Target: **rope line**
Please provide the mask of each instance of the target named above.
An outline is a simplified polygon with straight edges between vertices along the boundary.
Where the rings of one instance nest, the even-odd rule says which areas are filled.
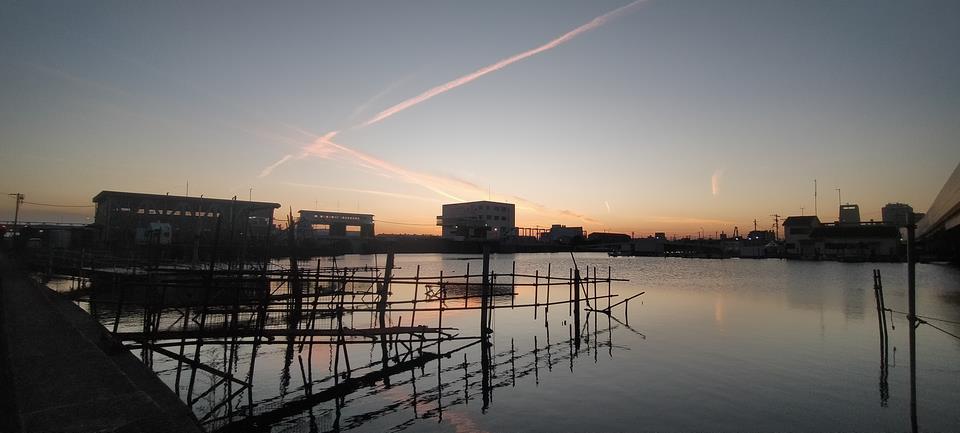
[[[937,326],[922,320],[919,320],[920,323],[925,324],[948,335],[960,340],[960,336],[957,335],[947,331]]]
[[[916,315],[916,317],[924,319],[937,321],[951,324],[960,325],[960,322],[932,317],[920,315]],[[885,310],[895,313],[901,314],[909,317],[909,313],[904,312],[891,309],[888,308]]]

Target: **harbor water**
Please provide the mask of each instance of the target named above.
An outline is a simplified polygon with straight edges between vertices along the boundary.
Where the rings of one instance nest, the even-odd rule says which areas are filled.
[[[579,341],[569,305],[519,307],[546,301],[547,287],[517,286],[515,299],[495,299],[496,306],[517,305],[493,310],[489,363],[481,363],[482,345],[472,345],[370,385],[300,408],[289,406],[345,379],[331,377],[335,359],[342,373],[344,364],[331,345],[264,344],[256,352],[250,395],[225,402],[228,391],[216,387],[219,377],[197,372],[195,396],[213,386],[192,405],[204,428],[213,431],[247,416],[289,407],[261,431],[449,432],[668,431],[911,431],[908,324],[902,312],[907,310],[905,263],[850,263],[767,260],[609,257],[604,254],[580,253],[575,255],[581,274],[628,279],[611,283],[612,304],[638,293],[644,294],[612,309],[612,315],[583,311]],[[960,412],[956,410],[956,394],[960,386],[960,340],[930,325],[917,328],[917,416],[919,431],[958,431]],[[960,269],[946,265],[917,264],[917,312],[930,323],[952,334],[960,334]],[[445,278],[481,271],[479,255],[397,254],[395,275],[407,277],[444,274]],[[570,253],[558,254],[500,254],[491,256],[491,272],[502,275],[512,272],[567,277],[573,265]],[[232,366],[242,377],[254,358],[248,347],[229,363],[222,345],[213,343],[201,349],[202,362],[221,368]],[[444,311],[441,324],[461,336],[479,336],[478,310]],[[880,269],[888,314],[889,346],[883,360],[872,274]],[[176,382],[176,361],[155,353],[151,355],[152,369],[167,383],[185,395],[186,381]],[[380,345],[351,344],[347,353],[354,369],[380,361]],[[384,255],[338,256],[336,266],[384,266]],[[373,313],[345,315],[344,327],[375,328]],[[439,325],[438,313],[427,308],[416,313],[416,324]],[[120,328],[136,330],[142,319],[135,310],[122,314]],[[388,323],[406,325],[413,319],[410,311],[391,311]],[[412,299],[414,286],[392,286],[391,299]],[[469,344],[466,339],[429,347],[431,352],[446,352]],[[567,285],[551,286],[550,302],[569,299]],[[113,315],[81,303],[107,326],[112,326]],[[589,286],[590,294],[605,295],[609,289],[606,283]],[[591,307],[605,308],[609,301],[598,298]],[[301,263],[306,268],[318,265],[314,258]],[[331,258],[322,258],[321,267],[334,265]],[[421,285],[417,296],[423,297],[427,288]]]

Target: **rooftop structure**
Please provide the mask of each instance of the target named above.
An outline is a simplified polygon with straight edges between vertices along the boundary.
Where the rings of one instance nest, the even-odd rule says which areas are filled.
[[[855,225],[860,224],[861,220],[860,217],[859,206],[855,204],[849,204],[839,206],[839,223],[847,225]]]

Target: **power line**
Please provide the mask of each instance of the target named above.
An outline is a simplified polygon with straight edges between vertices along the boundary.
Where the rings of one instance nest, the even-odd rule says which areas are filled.
[[[95,205],[72,205],[52,204],[44,203],[30,202],[22,201],[23,204],[26,204],[38,206],[53,207],[76,208],[84,208],[95,207]]]
[[[398,222],[388,221],[384,220],[374,220],[375,222],[393,224],[401,225],[416,226],[430,226],[432,227],[436,225],[434,224],[412,223]]]

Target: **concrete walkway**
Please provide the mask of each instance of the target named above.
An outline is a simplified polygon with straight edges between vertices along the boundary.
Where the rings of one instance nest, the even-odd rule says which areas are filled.
[[[83,310],[44,286],[37,284],[12,266],[8,259],[0,253],[0,374],[0,384],[4,389],[0,409],[8,413],[0,423],[0,430],[20,430],[24,432],[200,432],[193,414],[153,372],[128,351],[120,346],[105,329]]]

